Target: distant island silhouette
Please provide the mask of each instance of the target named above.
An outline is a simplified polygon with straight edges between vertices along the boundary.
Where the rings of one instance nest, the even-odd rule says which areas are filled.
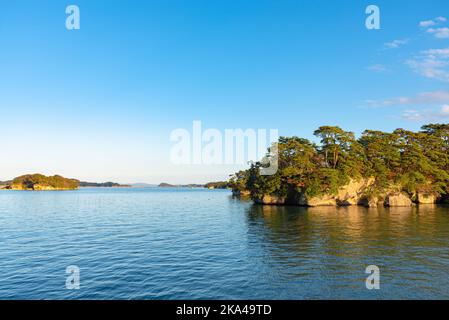
[[[47,176],[40,174],[27,174],[15,178],[9,181],[0,182],[0,189],[19,190],[31,190],[35,191],[56,190],[74,190],[83,187],[131,187],[131,185],[127,185],[111,182],[95,183],[97,182],[86,182],[75,179],[66,178],[59,175]]]
[[[96,182],[90,182],[80,181],[76,179],[66,178],[59,175],[47,176],[38,173],[36,174],[26,174],[7,181],[0,181],[0,189],[13,190],[43,191],[60,190],[75,190],[81,188],[149,188],[153,187],[168,188],[197,188],[220,189],[225,189],[229,187],[228,182],[212,182],[204,184],[179,184],[160,183],[159,185],[155,185],[143,183],[127,184],[122,184],[114,182],[104,182],[100,183]]]

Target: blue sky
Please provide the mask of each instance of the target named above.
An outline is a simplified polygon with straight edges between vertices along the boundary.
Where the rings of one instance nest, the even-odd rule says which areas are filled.
[[[280,135],[297,135],[313,139],[312,132],[320,125],[338,125],[359,135],[366,128],[390,131],[399,127],[415,130],[427,122],[449,122],[449,21],[449,1],[321,1],[285,0],[231,1],[227,0],[115,1],[18,1],[0,4],[0,106],[2,125],[0,181],[25,173],[40,172],[96,181],[143,182],[157,183],[163,181],[176,183],[201,182],[225,178],[237,168],[222,166],[176,166],[170,163],[170,132],[177,128],[191,129],[193,120],[200,120],[205,128],[279,129]],[[78,5],[81,13],[81,30],[69,31],[65,28],[65,9],[68,4]],[[370,3],[380,7],[381,30],[365,29],[365,9]]]

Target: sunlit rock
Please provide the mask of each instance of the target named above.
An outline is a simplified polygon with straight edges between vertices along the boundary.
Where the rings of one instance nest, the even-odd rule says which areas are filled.
[[[390,194],[386,196],[385,202],[385,206],[392,207],[407,207],[412,206],[412,202],[410,198],[407,194],[403,193],[393,193],[395,194]]]

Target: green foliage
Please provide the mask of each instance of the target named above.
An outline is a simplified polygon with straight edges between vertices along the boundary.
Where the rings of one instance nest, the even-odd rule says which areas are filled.
[[[279,158],[279,168],[276,174],[269,176],[263,176],[259,175],[260,163],[255,163],[247,170],[239,172],[232,176],[229,182],[231,188],[241,191],[246,190],[250,191],[253,198],[258,198],[266,194],[286,197],[300,193],[309,196],[316,196],[324,194],[336,194],[340,187],[348,183],[350,179],[374,177],[375,182],[369,192],[375,194],[396,186],[412,195],[421,192],[437,194],[449,194],[449,124],[430,124],[422,127],[422,132],[413,132],[402,129],[398,129],[391,133],[369,130],[364,131],[359,139],[355,138],[354,134],[335,126],[322,126],[313,133],[320,139],[320,145],[316,145],[305,139],[297,137],[281,137],[278,142]]]
[[[205,188],[222,189],[227,189],[229,187],[229,183],[225,181],[220,181],[218,182],[210,182],[204,185]]]
[[[317,196],[323,194],[337,194],[339,186],[344,185],[346,180],[340,174],[338,170],[330,168],[320,168],[309,178],[305,187],[302,191],[309,197]]]
[[[34,189],[38,186],[43,187],[49,187],[57,189],[75,189],[79,187],[79,181],[74,179],[68,179],[58,175],[48,177],[41,174],[33,174],[31,175],[25,175],[18,177],[14,178],[10,185],[15,186],[22,186],[23,189]]]

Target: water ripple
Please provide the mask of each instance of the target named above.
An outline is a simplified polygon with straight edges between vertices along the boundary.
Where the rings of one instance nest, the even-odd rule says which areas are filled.
[[[232,199],[228,191],[173,189],[84,189],[70,192],[24,192],[0,191],[0,299],[316,299],[320,298],[365,299],[438,299],[449,298],[449,249],[449,208],[432,206],[393,209],[331,208],[264,207]],[[381,268],[381,290],[370,291],[365,288],[365,267],[373,263]],[[80,267],[81,290],[65,289],[66,269],[70,264]]]

